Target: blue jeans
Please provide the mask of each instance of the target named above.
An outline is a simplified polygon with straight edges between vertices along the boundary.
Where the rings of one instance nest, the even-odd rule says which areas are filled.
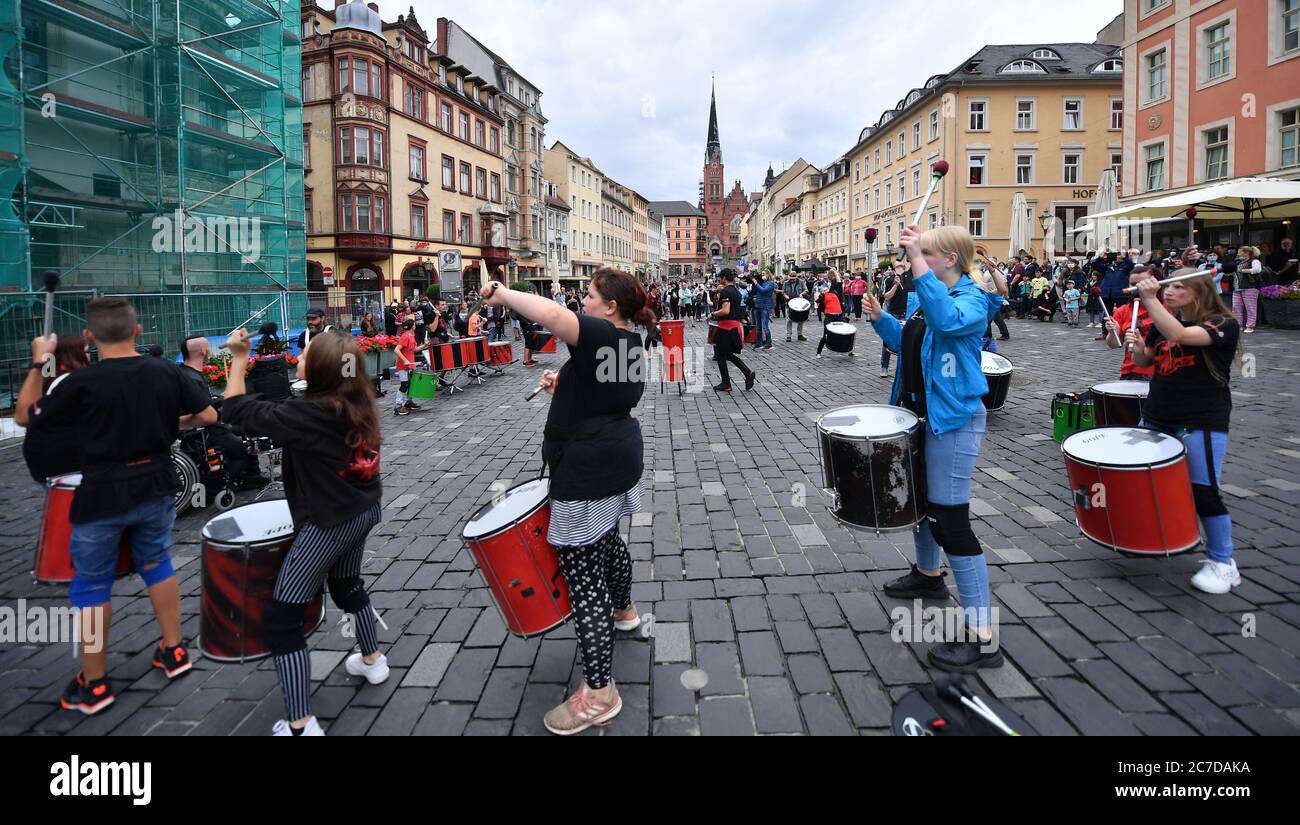
[[[124,537],[129,541],[135,570],[139,573],[150,587],[173,576],[169,552],[172,546],[172,528],[175,518],[175,502],[170,496],[147,500],[128,511],[89,522],[73,525],[69,551],[75,570],[69,594],[73,604],[80,608],[95,607],[109,602],[121,545]]]
[[[1218,488],[1222,465],[1228,444],[1228,432],[1209,432],[1210,452],[1206,451],[1206,431],[1166,426],[1144,419],[1139,426],[1152,428],[1181,439],[1186,449],[1189,473],[1192,485]],[[1198,513],[1206,538],[1207,554],[1213,561],[1226,564],[1232,561],[1234,547],[1231,536],[1232,524],[1230,515],[1219,515],[1205,516]]]
[[[772,341],[770,327],[770,309],[756,307],[754,311],[755,339],[755,347],[772,346]]]
[[[986,430],[987,412],[981,406],[965,426],[957,430],[937,435],[927,426],[925,434],[925,453],[928,501],[945,506],[969,504],[973,472]],[[958,588],[959,600],[971,626],[985,626],[989,624],[990,599],[986,558],[981,554],[976,556],[948,556]],[[917,566],[921,571],[936,572],[941,568],[941,549],[933,537],[927,520],[923,520],[913,531]]]

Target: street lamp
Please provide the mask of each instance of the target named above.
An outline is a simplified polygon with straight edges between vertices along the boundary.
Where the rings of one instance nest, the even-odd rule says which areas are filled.
[[[1055,217],[1050,210],[1045,210],[1039,218],[1044,234],[1043,238],[1044,242],[1044,250],[1045,256],[1048,246],[1048,233],[1054,231]],[[1055,242],[1053,237],[1052,248],[1055,252]]]
[[[1195,244],[1195,218],[1198,213],[1196,207],[1192,206],[1187,209],[1186,213],[1188,220],[1188,228],[1189,232],[1188,239],[1188,246]]]

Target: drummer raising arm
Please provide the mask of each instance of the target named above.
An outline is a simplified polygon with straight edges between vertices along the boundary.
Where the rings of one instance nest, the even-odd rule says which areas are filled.
[[[1151,315],[1153,329],[1144,337],[1139,331],[1127,330],[1125,341],[1133,345],[1133,359],[1139,367],[1155,366],[1142,424],[1182,439],[1186,448],[1194,502],[1206,536],[1207,558],[1191,585],[1211,594],[1224,594],[1242,582],[1233,558],[1232,521],[1220,492],[1221,467],[1227,448],[1232,399],[1229,383],[1229,372],[1237,353],[1240,328],[1209,276],[1166,285],[1162,304],[1157,279],[1148,276],[1137,285],[1143,305]],[[1190,274],[1196,270],[1185,269],[1176,274]]]
[[[224,396],[223,415],[228,423],[242,427],[246,435],[268,437],[284,449],[284,485],[296,535],[277,578],[272,599],[263,613],[263,641],[272,654],[289,716],[274,725],[274,735],[325,735],[309,708],[311,667],[303,630],[308,605],[326,584],[335,604],[350,616],[361,651],[346,658],[345,671],[376,685],[388,679],[389,671],[385,656],[379,652],[374,612],[360,576],[367,534],[380,522],[382,490],[379,450],[382,439],[373,384],[366,375],[364,357],[351,336],[331,331],[313,335],[297,367],[308,383],[304,396],[277,403],[245,395],[245,378],[249,338],[243,329],[233,331],[226,345],[233,357]]]
[[[986,429],[986,412],[981,401],[989,388],[981,368],[982,334],[1000,303],[974,283],[969,275],[975,252],[973,240],[963,227],[940,227],[921,234],[915,225],[908,227],[901,240],[912,267],[914,291],[908,294],[905,325],[884,311],[874,294],[868,302],[873,327],[889,347],[901,354],[890,402],[907,408],[926,421],[925,440],[928,518],[912,530],[917,559],[908,574],[885,585],[886,594],[897,599],[949,598],[941,570],[940,548],[946,552],[957,582],[960,602],[972,641],[951,640],[930,650],[929,659],[939,669],[962,672],[1001,665],[1005,659],[999,649],[985,651],[982,644],[992,639],[987,563],[968,519],[972,475]]]

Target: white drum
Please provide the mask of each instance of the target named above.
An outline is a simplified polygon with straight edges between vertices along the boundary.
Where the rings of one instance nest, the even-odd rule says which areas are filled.
[[[843,322],[834,322],[827,325],[826,330],[826,346],[832,351],[840,353],[849,353],[853,352],[856,329],[852,324]]]
[[[1014,367],[1012,363],[1004,357],[995,353],[984,351],[981,355],[981,367],[988,384],[989,390],[982,400],[987,411],[994,412],[1000,410],[1005,404],[1008,394]]]
[[[1108,381],[1091,387],[1096,414],[1096,427],[1133,427],[1138,425],[1142,419],[1144,406],[1150,390],[1149,383],[1142,380]]]
[[[809,300],[802,298],[793,298],[788,303],[788,311],[790,319],[796,323],[806,322],[810,316],[812,305]]]
[[[233,542],[241,544],[251,544],[277,540],[295,532],[287,499],[273,499],[240,506],[210,520],[204,526],[201,534],[203,538],[219,542]]]
[[[291,393],[296,397],[300,397],[304,395],[307,389],[308,384],[306,379],[300,379],[295,381],[291,385]]]

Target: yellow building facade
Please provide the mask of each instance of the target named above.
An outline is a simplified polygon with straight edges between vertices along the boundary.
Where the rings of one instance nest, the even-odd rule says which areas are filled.
[[[571,276],[586,281],[602,263],[603,228],[601,214],[604,175],[588,157],[582,156],[559,140],[545,151],[545,173],[547,178],[555,183],[560,197],[568,202],[571,210],[569,219],[570,239]]]

